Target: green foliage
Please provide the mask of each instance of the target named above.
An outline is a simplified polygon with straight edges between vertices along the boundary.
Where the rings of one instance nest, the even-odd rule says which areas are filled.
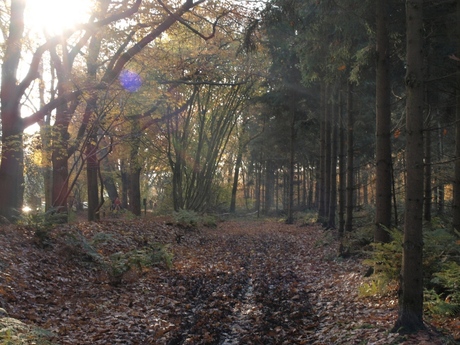
[[[455,259],[460,259],[460,247],[458,243],[458,237],[442,226],[440,226],[433,230],[428,230],[424,232],[424,266],[425,274],[429,277],[445,268],[445,263],[448,263]]]
[[[182,226],[189,227],[195,227],[197,226],[199,222],[199,218],[200,218],[197,212],[191,210],[179,209],[179,211],[173,213],[173,217],[176,223]]]
[[[460,313],[460,265],[456,262],[451,261],[444,264],[441,271],[434,273],[434,278],[432,279],[432,283],[438,286],[441,286],[444,290],[442,294],[445,296],[445,301],[450,305],[456,307],[456,313]]]
[[[316,211],[308,211],[304,212],[299,212],[297,216],[301,221],[302,224],[312,224],[317,222],[317,217],[318,215]]]
[[[389,289],[390,283],[389,279],[385,275],[377,274],[364,283],[359,287],[359,295],[363,297],[367,297],[383,295],[390,291]]]
[[[80,261],[85,262],[89,262],[103,264],[104,260],[103,256],[98,252],[95,246],[95,243],[92,243],[86,239],[87,238],[78,231],[74,232],[67,232],[63,234],[66,245],[65,254],[71,257],[76,258]]]
[[[57,213],[55,208],[50,210],[46,212],[35,211],[37,212],[22,213],[17,219],[16,223],[21,226],[23,226],[34,231],[34,236],[36,241],[39,246],[44,248],[51,246],[51,240],[49,234],[49,232],[55,225],[60,224],[67,222],[67,213]]]
[[[141,272],[144,267],[148,267],[159,264],[163,264],[168,268],[172,267],[172,260],[173,256],[172,253],[167,245],[155,244],[141,249],[133,250],[126,253],[118,252],[110,255],[109,259],[105,264],[105,269],[108,274],[111,285],[118,285],[123,282],[124,276],[129,272],[134,271]]]
[[[332,245],[330,244],[334,243],[334,236],[332,231],[325,231],[322,237],[317,239],[314,244],[315,247],[322,247]]]
[[[107,274],[110,284],[115,285],[120,285],[128,272],[141,272],[144,267],[149,267],[155,265],[162,265],[168,268],[172,267],[173,254],[169,246],[157,243],[152,244],[140,249],[136,249],[126,252],[117,252],[108,256],[105,255],[96,248],[102,245],[106,245],[110,243],[114,244],[114,238],[111,234],[103,233],[96,233],[89,242],[81,233],[65,233],[67,246],[65,253],[83,262],[89,262],[94,263],[99,267]]]
[[[431,314],[444,315],[451,316],[455,316],[460,314],[460,305],[452,302],[451,300],[444,298],[433,289],[425,289],[424,294],[424,307],[427,312]]]
[[[368,224],[364,226],[358,227],[353,231],[345,234],[346,238],[346,245],[349,246],[351,251],[354,252],[358,250],[362,250],[364,246],[365,247],[371,245],[374,239],[374,232],[375,228],[374,224]]]
[[[425,279],[425,307],[428,312],[449,315],[456,315],[460,313],[460,267],[458,263],[460,256],[460,247],[457,235],[450,232],[439,219],[434,219],[432,223],[423,230],[424,244],[423,268]],[[392,239],[390,243],[372,244],[373,250],[370,258],[366,259],[364,263],[374,268],[376,272],[367,283],[360,288],[360,294],[366,296],[385,293],[392,284],[398,281],[401,268],[402,256],[403,232],[397,229],[388,229]]]
[[[40,328],[30,326],[24,323],[19,320],[9,317],[0,317],[0,343],[6,345],[22,345],[26,344],[47,345],[51,345],[53,344],[51,340],[54,335],[50,332]]]
[[[181,209],[177,212],[174,212],[173,215],[174,221],[180,226],[186,228],[194,228],[198,226],[217,227],[217,219],[214,215],[205,214],[201,215],[194,211]]]
[[[398,279],[401,270],[402,254],[403,233],[398,229],[395,228],[386,230],[390,233],[392,241],[388,243],[372,243],[373,250],[371,259],[364,260],[364,263],[375,268],[379,275],[381,275],[383,279],[389,281]]]

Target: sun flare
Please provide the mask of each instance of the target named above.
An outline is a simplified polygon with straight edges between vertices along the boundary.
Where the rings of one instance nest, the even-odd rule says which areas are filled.
[[[25,23],[32,31],[39,33],[45,32],[50,35],[57,35],[61,33],[65,30],[71,28],[75,25],[87,21],[88,17],[88,13],[91,7],[91,0],[27,0]]]

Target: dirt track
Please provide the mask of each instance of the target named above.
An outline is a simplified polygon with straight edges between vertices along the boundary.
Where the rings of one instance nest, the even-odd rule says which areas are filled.
[[[186,232],[171,226],[153,222],[114,222],[75,225],[59,230],[62,233],[75,231],[89,239],[97,233],[111,234],[112,238],[100,251],[122,251],[134,248],[152,240],[170,243],[174,256],[173,268],[155,267],[137,273],[127,274],[121,286],[111,286],[92,263],[84,263],[64,246],[58,231],[49,249],[38,248],[30,234],[5,231],[2,235],[6,246],[0,259],[5,268],[0,281],[2,304],[11,316],[53,331],[55,335],[53,342],[61,344],[294,344],[390,344],[398,337],[388,333],[396,316],[395,301],[390,298],[375,300],[359,298],[357,293],[364,269],[357,260],[336,259],[337,247],[332,235],[316,226],[303,227],[276,222],[225,222],[214,228]],[[438,344],[442,342],[421,334],[415,341],[407,340],[405,344]]]

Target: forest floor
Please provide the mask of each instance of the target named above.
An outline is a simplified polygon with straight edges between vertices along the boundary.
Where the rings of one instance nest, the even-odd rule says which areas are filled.
[[[359,258],[337,258],[338,244],[333,235],[317,226],[287,225],[281,222],[254,220],[226,221],[213,228],[185,229],[161,220],[149,219],[129,221],[114,219],[99,222],[62,225],[54,229],[37,233],[33,228],[4,226],[0,231],[0,344],[215,344],[223,345],[246,344],[432,344],[456,344],[460,336],[460,319],[430,320],[429,331],[403,337],[390,332],[397,315],[396,296],[361,297],[358,292],[366,270]],[[169,244],[164,249],[173,254],[172,265],[161,264],[149,267],[140,266],[124,273],[117,282],[113,280],[113,273],[99,263],[112,254],[145,248],[153,243]]]

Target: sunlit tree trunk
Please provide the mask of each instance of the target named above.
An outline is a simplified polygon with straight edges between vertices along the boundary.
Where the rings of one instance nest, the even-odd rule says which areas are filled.
[[[242,149],[240,146],[239,148],[235,164],[233,178],[232,190],[230,208],[230,213],[234,213],[236,210],[236,200],[239,181],[239,176],[243,155]]]
[[[2,154],[0,166],[0,214],[11,220],[18,215],[22,207],[23,199],[23,162],[24,158],[23,145],[23,125],[20,114],[20,95],[18,95],[17,75],[19,62],[20,61],[24,28],[24,18],[25,0],[12,0],[9,31],[8,37],[4,45],[4,50],[1,80],[1,92],[0,96],[1,102],[2,139]]]
[[[422,264],[423,242],[422,232],[423,200],[423,105],[423,60],[422,48],[423,16],[422,12],[423,6],[423,0],[406,0],[406,56],[407,66],[405,80],[406,92],[406,163],[407,179],[405,193],[405,217],[403,247],[403,256],[399,303],[399,314],[394,329],[401,332],[414,332],[424,328],[423,317],[423,279]]]

